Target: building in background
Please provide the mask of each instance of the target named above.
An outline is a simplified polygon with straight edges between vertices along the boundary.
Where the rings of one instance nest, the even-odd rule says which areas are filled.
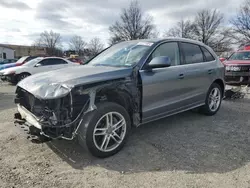
[[[14,59],[14,49],[8,46],[4,45],[1,45],[0,43],[0,61],[4,60],[5,59]]]
[[[0,44],[0,46],[5,46],[7,48],[14,50],[14,57],[12,58],[16,57],[14,58],[19,58],[25,56],[35,56],[39,55],[43,56],[46,55],[46,48],[34,46],[17,45],[5,44]]]

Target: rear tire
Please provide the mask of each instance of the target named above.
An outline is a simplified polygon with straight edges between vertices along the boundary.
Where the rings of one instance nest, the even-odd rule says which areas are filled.
[[[223,93],[221,88],[217,83],[213,83],[210,87],[207,94],[205,102],[205,105],[200,108],[200,112],[206,115],[211,116],[216,114],[220,108],[223,96]]]
[[[128,113],[125,108],[118,104],[111,102],[104,102],[96,105],[97,109],[93,111],[86,115],[85,121],[81,124],[78,130],[78,138],[79,144],[89,151],[92,155],[96,157],[103,158],[111,156],[115,154],[120,151],[123,147],[126,141],[128,136],[131,129],[131,122],[130,117]]]

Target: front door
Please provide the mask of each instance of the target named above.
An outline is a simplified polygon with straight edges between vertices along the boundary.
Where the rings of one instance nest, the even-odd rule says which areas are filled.
[[[184,74],[185,69],[180,65],[180,53],[179,47],[177,42],[166,42],[168,43],[161,44],[155,49],[149,58],[146,63],[147,65],[154,57],[161,56],[168,56],[171,62],[171,66],[166,68],[156,68],[151,71],[144,70],[140,70],[140,74],[142,81],[142,119],[143,123],[168,115],[180,110],[183,106],[183,102],[186,99],[182,97],[185,96],[186,90],[186,83],[185,79]]]

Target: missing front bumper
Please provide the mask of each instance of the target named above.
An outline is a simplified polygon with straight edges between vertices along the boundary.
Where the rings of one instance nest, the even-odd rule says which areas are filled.
[[[16,113],[14,116],[15,120],[14,122],[15,126],[19,128],[25,132],[26,134],[27,132],[27,139],[31,139],[32,142],[40,143],[49,141],[52,139],[48,137],[41,134],[41,130],[32,125],[28,124],[24,119],[23,120],[20,113]]]
[[[89,103],[87,102],[86,102],[80,113],[78,115],[76,119],[66,124],[62,124],[58,125],[50,124],[46,119],[45,121],[40,118],[37,117],[24,107],[22,106],[23,105],[17,104],[17,108],[19,113],[15,114],[15,124],[18,124],[22,126],[25,126],[28,131],[31,129],[35,128],[39,135],[41,135],[45,136],[49,138],[56,139],[60,138],[68,140],[72,140],[75,138],[78,129],[81,124],[85,114],[88,112],[87,107]],[[18,103],[18,99],[16,99],[17,101]]]
[[[49,126],[45,126],[40,123],[38,118],[26,109],[20,105],[17,105],[18,109],[18,113],[16,113],[14,117],[15,121],[14,120],[15,124],[16,125],[20,126],[23,130],[29,134],[36,136],[43,136],[54,139],[61,138],[72,140],[74,137],[74,126],[70,127],[64,126],[57,127]]]
[[[32,125],[38,129],[40,130],[42,129],[42,125],[37,121],[39,121],[38,118],[37,118],[25,108],[18,104],[17,107],[18,111],[20,114],[20,119],[26,122],[26,124],[31,125]]]

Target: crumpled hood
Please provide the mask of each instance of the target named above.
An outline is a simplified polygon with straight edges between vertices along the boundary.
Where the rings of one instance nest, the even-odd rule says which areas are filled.
[[[129,76],[132,72],[132,68],[122,68],[103,66],[97,66],[81,65],[83,66],[70,67],[48,72],[36,74],[26,78],[17,84],[18,86],[33,94],[35,96],[42,99],[48,99],[60,97],[67,95],[72,88],[78,85],[84,85],[89,84],[116,79],[123,78]]]

